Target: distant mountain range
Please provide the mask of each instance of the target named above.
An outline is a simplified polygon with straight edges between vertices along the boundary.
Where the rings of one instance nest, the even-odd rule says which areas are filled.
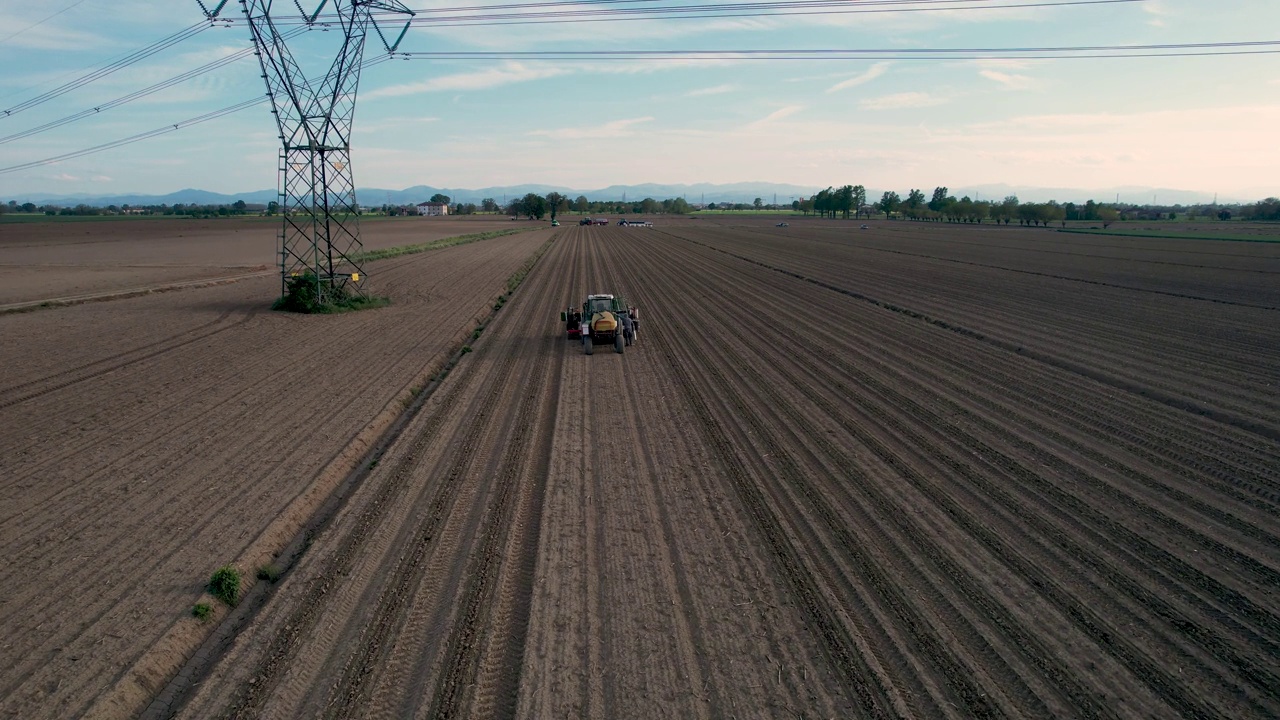
[[[789,204],[793,199],[811,196],[823,188],[761,182],[743,182],[730,184],[657,184],[615,185],[593,190],[580,190],[560,186],[532,184],[471,189],[461,188],[443,188],[421,185],[399,190],[363,188],[357,190],[357,198],[364,205],[374,206],[383,204],[406,205],[424,202],[437,193],[449,196],[452,202],[479,203],[486,197],[501,202],[531,193],[543,195],[554,190],[572,198],[582,195],[592,200],[638,200],[649,197],[659,200],[680,197],[691,203],[751,203],[757,196],[767,203]],[[1017,195],[1022,202],[1044,202],[1050,200],[1081,203],[1091,199],[1100,202],[1119,202],[1137,204],[1181,205],[1208,203],[1214,200],[1214,193],[1132,186],[1090,190],[1015,186],[1001,184],[950,187],[949,193],[957,197],[969,196],[976,200],[1001,199],[1008,195]],[[164,195],[131,194],[103,195],[30,193],[3,199],[46,205],[72,206],[82,204],[93,206],[181,204],[212,205],[233,203],[238,200],[253,204],[265,204],[278,198],[276,190],[261,190],[232,194],[225,194],[196,189],[184,189]],[[1255,197],[1221,196],[1216,199],[1221,203],[1254,202],[1280,192],[1259,190]],[[883,190],[868,188],[868,198],[872,202],[880,197]],[[921,188],[927,196],[932,194],[933,187]],[[905,197],[907,189],[898,189],[899,194]]]

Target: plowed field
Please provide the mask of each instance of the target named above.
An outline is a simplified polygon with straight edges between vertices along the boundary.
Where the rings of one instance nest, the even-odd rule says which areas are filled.
[[[0,224],[0,312],[12,306],[44,301],[76,301],[191,284],[206,284],[260,275],[278,275],[277,235],[280,229],[280,219],[240,217],[211,220],[159,217],[142,219],[121,218]],[[524,228],[528,225],[483,215],[463,218],[444,217],[374,218],[362,222],[362,241],[366,251],[413,244],[470,233]]]
[[[333,318],[290,318],[263,312],[245,297],[253,282],[1,318],[7,352],[63,353],[66,370],[7,377],[0,392],[2,536],[9,564],[0,580],[0,622],[11,663],[0,671],[1,709],[20,716],[277,717],[918,717],[1278,717],[1280,709],[1280,244],[1074,236],[1029,229],[882,223],[865,232],[846,222],[702,221],[637,228],[567,227],[388,261],[393,308]],[[543,248],[533,270],[448,374],[415,397],[387,445],[347,483],[322,479],[339,454],[355,458],[374,440],[355,437],[376,414],[396,414],[406,385],[444,365],[443,350],[464,337],[514,271]],[[556,312],[600,290],[621,293],[643,310],[637,345],[588,356],[564,337]],[[185,615],[212,568],[232,558],[248,571],[276,551],[286,572],[276,585],[258,581],[242,606],[205,625]],[[123,340],[131,326],[153,344]]]

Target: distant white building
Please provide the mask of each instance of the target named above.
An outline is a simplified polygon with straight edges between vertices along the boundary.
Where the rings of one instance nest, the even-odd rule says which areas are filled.
[[[449,208],[448,204],[439,202],[423,202],[416,206],[419,214],[425,216],[444,216],[449,214]]]

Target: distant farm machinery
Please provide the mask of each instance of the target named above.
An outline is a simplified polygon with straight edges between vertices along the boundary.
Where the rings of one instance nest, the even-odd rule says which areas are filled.
[[[567,338],[581,340],[585,354],[592,355],[596,345],[613,345],[615,352],[623,353],[625,347],[634,344],[637,337],[639,321],[639,309],[628,305],[624,298],[608,294],[596,294],[588,296],[580,309],[571,307],[561,312],[561,320],[565,325]]]

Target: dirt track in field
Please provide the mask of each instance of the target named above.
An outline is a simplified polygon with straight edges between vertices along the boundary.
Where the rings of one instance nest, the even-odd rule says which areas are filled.
[[[136,693],[155,694],[205,631],[188,615],[211,571],[225,562],[243,562],[249,574],[295,535],[418,385],[441,368],[504,289],[506,280],[548,237],[546,230],[382,261],[371,266],[376,287],[395,298],[390,308],[327,318],[290,316],[266,310],[278,290],[278,278],[267,277],[230,285],[0,317],[5,339],[0,407],[0,550],[6,561],[0,571],[0,618],[6,663],[0,674],[0,716],[71,717],[108,698],[129,717]]]
[[[10,304],[60,300],[126,292],[135,292],[177,284],[245,277],[262,273],[269,276],[278,265],[277,238],[281,221],[277,218],[231,218],[212,220],[155,218],[151,219],[16,223],[0,224],[0,308]],[[504,218],[474,216],[462,218],[376,218],[362,222],[362,243],[369,250],[429,242],[433,240],[470,233],[527,227]]]
[[[1277,488],[1280,447],[1266,432],[1264,392],[1252,404],[1213,406],[1255,420],[1256,427],[1195,413],[1109,381],[1123,362],[1172,384],[1165,355],[1084,355],[1106,316],[1111,261],[1080,259],[1072,293],[1040,281],[983,299],[992,317],[1052,305],[1058,314],[1042,319],[1059,344],[1042,346],[994,327],[970,328],[966,297],[997,278],[980,253],[990,243],[1024,247],[1002,283],[1035,271],[1039,235],[955,233],[978,246],[923,272],[914,255],[938,253],[933,233],[910,226],[858,236],[815,224],[789,240],[760,222],[735,228],[679,223],[665,229],[567,228],[516,295],[265,607],[184,701],[180,715],[383,717],[1269,717],[1277,713]],[[553,313],[588,291],[615,289],[644,308],[640,342],[621,356],[605,351],[588,358],[558,335]],[[1267,298],[1226,268],[1204,315],[1184,317],[1180,297],[1145,305],[1145,338],[1161,339],[1155,328],[1197,322],[1216,327]],[[1250,316],[1227,328],[1247,338],[1229,359],[1258,373],[1275,372],[1276,329],[1249,326]],[[1132,296],[1146,300],[1152,288],[1191,295],[1156,269],[1136,279]],[[1167,262],[1168,253],[1125,246],[1135,263]],[[1224,363],[1215,383],[1239,383]],[[1195,328],[1162,339],[1173,349]],[[1072,369],[1088,361],[1097,378]],[[1249,267],[1275,261],[1262,251]]]
[[[895,223],[858,232],[849,222],[734,220],[660,223],[655,229],[562,227],[520,288],[409,422],[261,606],[224,622],[227,640],[190,659],[175,680],[150,685],[145,717],[1258,717],[1280,716],[1280,442],[1277,437],[1280,245],[1065,236],[1041,231]],[[198,438],[197,428],[234,428],[206,440],[200,464],[123,426],[82,446],[26,445],[16,429],[56,413],[50,408],[6,421],[5,439],[55,477],[112,462],[42,500],[41,483],[4,484],[5,509],[25,501],[45,525],[4,515],[4,540],[29,549],[24,565],[52,556],[37,592],[60,601],[45,638],[12,609],[32,599],[2,596],[0,624],[34,658],[68,646],[81,657],[0,675],[5,710],[52,717],[89,706],[111,715],[123,670],[103,649],[120,632],[142,664],[155,661],[157,632],[201,629],[181,613],[197,598],[201,573],[253,542],[235,532],[266,523],[287,493],[265,484],[273,448],[337,450],[350,436],[324,436],[254,414],[218,414],[186,429],[156,420],[151,431]],[[119,524],[93,547],[108,552],[87,571],[79,542],[45,508],[118,488],[127,472],[182,479],[185,461],[210,473],[208,495],[182,501],[207,519],[167,530],[152,498],[85,506],[80,515]],[[477,255],[517,267],[548,233],[452,248],[454,265],[406,266],[395,287],[415,305],[361,343],[364,363],[407,335],[444,338],[457,323],[392,333],[411,317],[425,323],[435,294],[416,295],[435,276],[452,289],[476,282]],[[643,309],[638,345],[589,357],[561,336],[556,311],[594,291],[618,291]],[[140,586],[78,620],[86,571],[104,588],[138,540],[171,537],[175,550],[149,574],[124,563]],[[327,391],[290,374],[286,356],[275,370],[239,369],[270,405],[287,377],[310,413]],[[110,371],[80,383],[125,408],[145,381]],[[248,356],[256,315],[199,347]],[[78,370],[124,341],[107,328],[64,362]],[[231,377],[204,387],[217,409],[246,399]],[[89,307],[4,318],[41,327]],[[220,516],[236,502],[257,512],[247,525]],[[173,294],[165,303],[232,291],[214,288]],[[201,322],[190,307],[164,307],[185,322]],[[78,437],[67,419],[47,437]],[[86,658],[98,674],[83,680],[73,672]],[[144,599],[148,615],[127,616]]]

